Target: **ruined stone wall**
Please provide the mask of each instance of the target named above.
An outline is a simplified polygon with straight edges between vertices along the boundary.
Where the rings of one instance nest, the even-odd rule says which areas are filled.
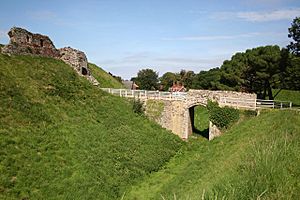
[[[78,74],[83,76],[87,78],[93,85],[99,85],[99,83],[91,74],[88,68],[88,63],[87,58],[84,52],[74,49],[70,47],[60,48],[62,49],[56,49],[53,43],[48,36],[43,35],[39,34],[34,34],[24,29],[16,27],[12,27],[8,33],[10,40],[9,44],[4,46],[1,50],[2,53],[7,54],[14,54],[29,55],[27,54],[45,56],[60,59],[69,65],[74,69],[75,69]]]
[[[59,49],[60,57],[61,61],[62,60],[76,70],[77,73],[84,76],[94,85],[99,85],[99,83],[91,74],[89,69],[88,68],[88,63],[87,58],[84,52],[80,51],[81,50],[74,49],[70,47],[66,47]]]
[[[50,40],[48,36],[43,35],[39,34],[35,34],[31,33],[26,30],[21,28],[13,27],[8,33],[10,40],[9,44],[4,46],[2,49],[2,53],[9,54],[24,54],[22,55],[32,54],[51,57],[58,58],[59,58],[59,52],[55,47],[51,40]]]

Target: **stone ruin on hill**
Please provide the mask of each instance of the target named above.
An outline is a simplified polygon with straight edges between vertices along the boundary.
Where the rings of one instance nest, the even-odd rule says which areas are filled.
[[[85,53],[81,51],[74,49],[70,47],[65,47],[60,49],[56,49],[53,43],[48,36],[43,35],[39,34],[34,34],[24,29],[16,27],[12,27],[8,33],[10,40],[9,44],[4,46],[1,50],[2,53],[7,54],[30,55],[37,55],[55,58],[63,61],[75,69],[77,73],[85,77],[94,85],[99,85],[99,82],[92,76],[88,67],[88,62]]]

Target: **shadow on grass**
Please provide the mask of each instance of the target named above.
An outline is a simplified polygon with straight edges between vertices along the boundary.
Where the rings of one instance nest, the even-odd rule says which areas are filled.
[[[196,128],[194,128],[193,131],[194,134],[201,136],[207,139],[209,139],[209,128],[203,129],[205,130],[200,130]]]

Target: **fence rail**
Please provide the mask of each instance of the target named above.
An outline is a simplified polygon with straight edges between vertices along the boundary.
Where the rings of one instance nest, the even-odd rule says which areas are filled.
[[[169,92],[155,91],[139,90],[121,89],[105,88],[101,88],[102,90],[114,95],[117,95],[121,97],[131,98],[148,99],[172,100],[178,100],[183,101],[188,100],[192,97],[187,96],[187,92]],[[228,106],[238,108],[250,109],[267,108],[279,109],[292,108],[292,102],[286,101],[267,100],[257,99],[232,98],[226,97],[221,97],[218,103],[222,106]]]
[[[235,98],[221,97],[219,104],[223,106],[227,106],[252,109],[263,108],[284,109],[287,108],[292,108],[292,102],[288,101],[267,100],[259,99],[249,99]]]
[[[171,100],[185,100],[186,98],[187,93],[185,92],[167,92],[155,91],[139,90],[121,89],[105,88],[101,88],[102,90],[107,92],[111,94],[117,95],[121,97],[131,98],[148,99],[152,99]]]

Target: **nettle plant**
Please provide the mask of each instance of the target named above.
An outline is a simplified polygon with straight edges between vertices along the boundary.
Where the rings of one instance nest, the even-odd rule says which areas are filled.
[[[207,105],[207,107],[209,115],[209,119],[213,124],[222,129],[225,128],[225,129],[229,127],[238,120],[240,115],[239,110],[232,108],[225,106],[227,107],[220,107],[217,102],[209,101]]]

